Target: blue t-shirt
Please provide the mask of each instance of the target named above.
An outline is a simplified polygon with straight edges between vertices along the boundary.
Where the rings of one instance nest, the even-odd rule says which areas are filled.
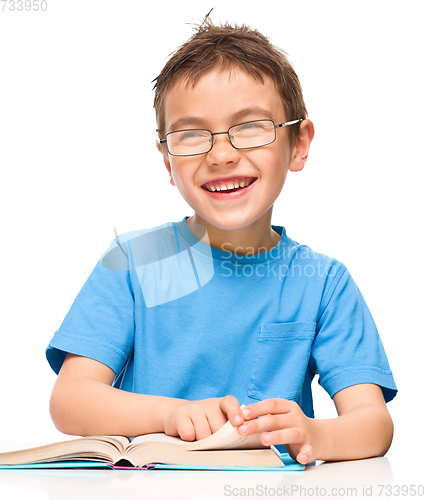
[[[232,395],[245,405],[268,398],[283,398],[296,401],[308,417],[314,417],[311,390],[312,378],[318,373],[320,383],[331,397],[339,391],[354,384],[371,383],[381,386],[386,401],[392,400],[397,391],[384,349],[368,307],[346,267],[336,259],[317,253],[289,238],[283,227],[271,226],[281,237],[278,245],[267,252],[241,255],[211,247],[189,230],[185,220],[145,230],[126,233],[117,237],[99,261],[72,305],[61,326],[50,342],[45,355],[56,374],[68,352],[94,359],[110,367],[116,374],[114,385],[126,391],[194,400]]]

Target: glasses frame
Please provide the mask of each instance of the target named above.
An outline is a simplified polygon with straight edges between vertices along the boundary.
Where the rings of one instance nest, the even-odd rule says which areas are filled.
[[[209,153],[212,149],[214,144],[214,136],[227,134],[231,146],[238,150],[249,149],[253,149],[271,144],[276,140],[276,129],[292,125],[300,122],[304,120],[304,118],[294,120],[277,124],[274,123],[273,120],[267,119],[252,120],[250,121],[244,122],[231,126],[227,131],[214,133],[207,129],[185,129],[173,131],[166,134],[164,139],[158,139],[160,144],[165,144],[167,149],[168,154],[172,156],[182,157],[189,156],[197,156],[203,154]],[[233,144],[231,135],[230,130],[236,127],[246,124],[251,123],[257,122],[259,121],[266,121],[271,122],[274,126],[274,139],[271,141],[260,146],[246,147],[237,147]],[[172,134],[180,132],[188,132],[194,130],[198,130],[202,131],[209,132],[211,136],[210,142],[211,144],[209,149],[200,153],[188,154],[174,154],[170,152],[167,142],[167,137]]]

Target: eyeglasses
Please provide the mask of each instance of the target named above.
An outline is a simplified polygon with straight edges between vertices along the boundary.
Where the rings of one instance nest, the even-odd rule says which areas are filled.
[[[192,129],[180,130],[167,133],[164,139],[159,139],[159,144],[166,144],[168,153],[173,156],[193,156],[208,153],[212,149],[214,142],[214,136],[219,135],[227,134],[231,145],[236,149],[251,149],[261,147],[273,143],[276,139],[276,129],[295,124],[303,120],[303,118],[279,124],[275,124],[272,120],[257,120],[240,123],[229,128],[228,131],[212,133],[211,131],[204,129]]]

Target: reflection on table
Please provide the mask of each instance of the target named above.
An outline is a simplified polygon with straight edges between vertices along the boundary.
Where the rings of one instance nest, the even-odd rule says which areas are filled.
[[[71,470],[0,470],[0,499],[17,498],[45,499],[54,500],[81,500],[87,498],[118,499],[135,497],[140,498],[172,499],[246,497],[305,497],[318,498],[324,496],[370,496],[367,488],[374,487],[373,492],[377,493],[377,484],[392,484],[393,478],[392,469],[387,457],[356,461],[333,463],[321,463],[308,467],[303,471],[274,472],[182,471],[153,470],[149,471],[124,471],[79,469]]]

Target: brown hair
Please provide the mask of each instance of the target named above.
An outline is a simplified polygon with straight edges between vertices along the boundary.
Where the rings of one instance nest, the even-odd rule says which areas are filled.
[[[263,83],[265,75],[273,80],[282,98],[287,121],[307,117],[307,112],[302,93],[300,82],[285,52],[273,45],[268,38],[259,32],[244,25],[238,26],[227,23],[215,26],[209,18],[209,13],[194,35],[174,52],[154,82],[155,96],[154,101],[159,135],[162,139],[165,133],[164,98],[168,90],[179,81],[183,80],[195,86],[204,73],[216,66],[220,66],[225,68],[236,67],[243,69],[259,81]],[[299,123],[288,128],[291,144],[293,144],[299,133]]]

